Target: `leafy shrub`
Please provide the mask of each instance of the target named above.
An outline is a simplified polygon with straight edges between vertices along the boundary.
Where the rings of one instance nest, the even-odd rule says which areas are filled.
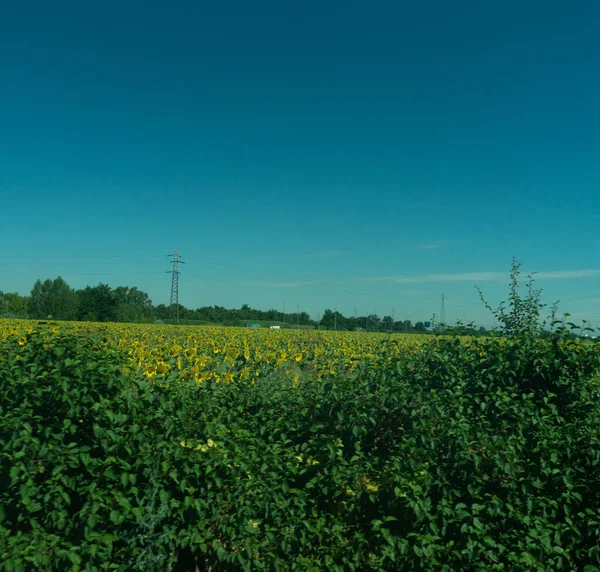
[[[353,374],[326,374],[319,380],[303,372],[294,381],[274,370],[255,380],[226,383],[186,381],[175,369],[150,381],[128,370],[126,359],[103,340],[40,329],[24,338],[11,337],[0,345],[0,460],[0,560],[6,570],[319,570],[496,570],[595,569],[600,563],[600,396],[597,346],[559,334],[548,340],[518,329],[509,338],[437,338],[422,351],[398,359],[391,339]]]
[[[419,389],[421,406],[414,411],[412,433],[415,444],[410,453],[414,461],[427,465],[426,479],[420,484],[419,498],[423,520],[417,538],[426,538],[417,567],[459,569],[478,566],[488,569],[578,569],[600,562],[598,533],[596,525],[600,501],[597,478],[600,467],[598,426],[599,418],[598,353],[592,345],[574,341],[560,342],[518,338],[474,340],[464,344],[458,340],[440,340],[414,369],[419,372],[411,387]]]
[[[538,335],[544,332],[547,327],[547,320],[543,320],[541,316],[546,305],[541,300],[541,289],[534,288],[534,274],[529,275],[526,287],[527,295],[523,296],[520,291],[519,279],[521,263],[513,259],[510,274],[510,286],[508,302],[502,302],[497,309],[493,309],[486,300],[480,288],[476,287],[481,300],[486,308],[492,313],[500,325],[500,333],[504,336],[510,337],[529,334]],[[554,325],[557,306],[555,302],[551,307],[550,322]]]
[[[8,339],[0,347],[0,450],[0,559],[5,570],[56,569],[124,569],[143,559],[154,536],[162,508],[156,499],[147,497],[154,491],[162,498],[154,480],[156,457],[154,451],[162,445],[157,439],[165,424],[159,422],[161,399],[159,388],[125,374],[124,359],[97,340],[41,330],[19,339]]]

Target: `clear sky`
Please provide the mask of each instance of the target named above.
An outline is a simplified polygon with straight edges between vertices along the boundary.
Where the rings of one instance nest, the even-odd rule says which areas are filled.
[[[179,247],[183,260],[179,300],[189,308],[211,304],[308,311],[314,317],[335,304],[344,314],[395,314],[396,318],[429,319],[445,293],[447,321],[468,317],[486,325],[492,323],[473,286],[478,283],[494,304],[507,296],[510,261],[516,255],[525,273],[535,270],[546,301],[561,300],[560,309],[600,325],[600,3],[595,0],[385,1],[322,0],[185,2],[121,1],[4,1],[0,11],[0,290],[28,294],[36,278],[63,276],[73,288],[99,283],[136,286],[148,292],[155,303],[169,303],[168,253]]]

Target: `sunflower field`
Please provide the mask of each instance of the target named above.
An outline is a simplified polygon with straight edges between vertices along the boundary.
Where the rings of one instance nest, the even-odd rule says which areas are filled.
[[[421,335],[358,333],[342,332],[185,326],[181,327],[133,324],[95,324],[74,322],[67,325],[61,324],[61,330],[102,340],[109,347],[116,347],[129,357],[128,362],[134,370],[144,373],[147,378],[193,380],[200,384],[206,381],[229,383],[236,381],[253,381],[276,372],[288,378],[292,384],[297,384],[302,373],[309,373],[317,379],[327,376],[352,373],[361,361],[385,354],[390,361],[415,353],[430,336]],[[34,323],[23,320],[0,320],[0,340],[14,335],[24,342],[28,333],[35,331]],[[48,330],[58,332],[59,328],[51,325]],[[178,375],[167,376],[170,372]]]
[[[205,327],[0,321],[0,570],[191,570],[586,570],[600,570],[600,352],[597,344],[558,333],[552,337],[473,338]]]

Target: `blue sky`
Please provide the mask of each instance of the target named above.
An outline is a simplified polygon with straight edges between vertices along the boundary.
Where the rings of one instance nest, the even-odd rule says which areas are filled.
[[[473,287],[478,283],[494,304],[507,297],[510,260],[516,255],[525,273],[535,270],[546,301],[561,300],[560,309],[600,325],[600,30],[600,4],[592,1],[473,1],[373,2],[307,0],[283,2],[5,2],[0,16],[0,290],[28,293],[35,279],[61,275],[75,288],[89,284],[134,285],[148,292],[155,303],[169,302],[168,253],[178,247],[186,264],[182,269],[179,297],[185,306],[218,305],[308,309],[313,317],[334,306],[344,313],[391,315],[428,320],[446,294],[446,319],[468,318],[492,324]]]

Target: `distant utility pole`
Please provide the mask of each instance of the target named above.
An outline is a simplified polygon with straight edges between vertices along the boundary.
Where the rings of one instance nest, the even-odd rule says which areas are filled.
[[[445,301],[445,294],[442,294],[441,303],[440,320],[440,324],[443,328],[446,322]]]
[[[179,257],[178,249],[175,249],[173,254],[169,254],[168,257],[173,257],[172,264],[172,270],[166,272],[172,274],[172,279],[170,299],[170,317],[171,323],[174,317],[177,325],[179,322],[179,273],[180,275],[179,265],[184,263]]]

